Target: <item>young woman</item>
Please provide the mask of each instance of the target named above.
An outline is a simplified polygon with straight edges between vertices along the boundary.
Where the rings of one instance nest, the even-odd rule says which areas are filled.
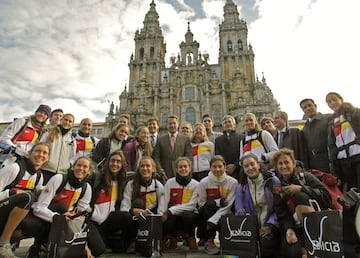
[[[191,143],[192,149],[193,162],[192,175],[193,178],[199,181],[203,178],[207,176],[210,169],[210,162],[212,157],[214,156],[215,150],[214,144],[208,140],[205,126],[201,123],[195,123],[193,132],[194,131]]]
[[[240,145],[240,159],[247,154],[252,153],[257,156],[259,161],[269,163],[271,156],[279,149],[272,135],[266,130],[262,130],[256,118],[256,116],[252,113],[248,113],[244,115],[245,125],[245,137],[241,140]]]
[[[330,162],[334,171],[341,182],[344,193],[352,187],[360,188],[360,109],[355,107],[351,104],[343,101],[343,99],[341,95],[335,92],[329,92],[326,97],[326,101],[328,105],[334,112],[333,117],[329,126],[328,135],[328,145],[330,153]]]
[[[123,153],[119,150],[111,153],[108,158],[102,170],[102,173],[95,175],[98,177],[94,181],[92,201],[93,211],[91,218],[91,222],[96,226],[100,233],[104,242],[107,243],[107,238],[120,229],[126,229],[128,224],[125,222],[128,221],[127,214],[119,210],[121,201],[122,201],[124,188],[126,183],[126,179],[125,158]]]
[[[191,171],[192,163],[190,159],[186,157],[180,157],[175,161],[177,173],[175,177],[168,179],[164,187],[164,206],[159,207],[159,213],[163,213],[162,214],[164,236],[170,236],[170,248],[174,250],[177,246],[178,238],[178,234],[182,232],[182,236],[188,241],[190,251],[194,251],[197,250],[197,245],[195,237],[195,228],[197,224],[198,215],[197,206],[197,195],[196,188],[199,182],[191,178]]]
[[[50,149],[48,145],[44,143],[36,143],[29,152],[29,158],[24,161],[22,165],[16,162],[8,165],[0,169],[0,222],[0,257],[15,257],[12,252],[12,248],[10,242],[10,237],[23,237],[23,232],[16,232],[20,223],[28,213],[35,199],[35,192],[40,192],[42,188],[42,183],[43,179],[41,173],[40,168],[48,161]]]
[[[46,184],[51,177],[57,173],[67,174],[67,172],[71,165],[70,161],[76,153],[76,142],[72,134],[71,130],[74,124],[75,117],[71,114],[65,114],[62,118],[59,125],[50,129],[50,130],[41,137],[40,141],[48,143],[50,146],[51,151],[49,161],[43,169],[44,175],[44,184]]]
[[[283,236],[284,236],[281,243],[281,254],[287,257],[307,257],[304,247],[304,241],[303,230],[301,226],[303,221],[303,213],[307,212],[311,212],[315,211],[309,200],[313,199],[317,201],[322,209],[329,209],[332,205],[332,200],[330,195],[318,178],[308,172],[298,172],[296,168],[296,161],[294,157],[294,151],[286,148],[282,148],[272,156],[272,162],[278,174],[281,181],[282,190],[279,196],[282,197],[275,203],[275,210],[279,220]]]
[[[111,153],[117,150],[122,150],[127,141],[130,140],[128,136],[129,134],[129,126],[127,125],[122,124],[118,123],[113,129],[109,135],[110,136],[100,139],[100,140],[96,146],[91,156],[92,160],[97,163],[98,168],[101,170],[102,165],[105,164],[106,159],[109,155]]]
[[[154,213],[158,213],[158,207],[164,207],[164,187],[159,181],[155,179],[156,167],[154,160],[151,157],[145,156],[140,159],[139,166],[136,172],[134,179],[128,182],[125,188],[122,203],[121,201],[120,211],[129,212],[132,218],[134,216],[139,217],[147,214],[148,210]],[[127,253],[135,253],[135,247],[136,243],[135,240],[138,227],[137,221],[132,219],[127,223],[131,224],[131,231],[129,235],[130,243],[129,247],[127,249]]]
[[[53,221],[54,216],[61,214],[68,216],[74,215],[75,211],[78,212],[89,210],[92,192],[91,187],[86,181],[87,178],[91,171],[91,160],[87,157],[84,156],[77,159],[74,163],[73,167],[69,169],[67,175],[57,174],[50,178],[44,189],[41,193],[37,201],[33,205],[33,217],[29,223],[36,231],[33,236],[37,239],[34,245],[30,247],[28,255],[30,257],[35,257],[37,256],[42,244],[47,242],[50,226]],[[89,235],[89,246],[93,254],[97,256],[104,252],[105,248],[104,244],[98,241],[95,243],[91,242],[92,237]],[[88,233],[91,235],[92,231]]]
[[[198,197],[198,202],[200,209],[200,214],[198,229],[200,233],[200,237],[206,241],[205,246],[205,252],[208,254],[214,255],[219,253],[219,248],[215,245],[214,240],[216,233],[219,229],[219,223],[221,216],[231,213],[231,208],[235,198],[235,191],[238,183],[236,179],[226,174],[226,163],[224,159],[221,155],[215,155],[210,162],[210,171],[207,177],[203,178],[200,182],[197,188]]]
[[[242,157],[241,163],[242,171],[238,185],[236,189],[235,204],[235,215],[242,215],[249,214],[256,215],[258,219],[261,257],[275,257],[280,243],[279,234],[279,226],[277,217],[274,208],[274,195],[278,194],[276,190],[281,186],[280,181],[275,175],[267,171],[263,164],[259,162],[257,156],[251,153],[250,153]]]
[[[13,121],[3,132],[0,137],[0,141],[10,146],[19,147],[27,153],[32,147],[41,137],[48,129],[46,122],[50,116],[51,112],[51,108],[46,105],[42,104],[36,109],[35,114],[28,117],[19,118]]]
[[[142,156],[151,156],[152,152],[152,146],[149,140],[149,129],[145,126],[141,126],[136,130],[135,134],[135,138],[126,143],[124,147],[123,146],[123,151],[126,159],[127,169],[127,171],[136,171],[139,165],[139,162]]]

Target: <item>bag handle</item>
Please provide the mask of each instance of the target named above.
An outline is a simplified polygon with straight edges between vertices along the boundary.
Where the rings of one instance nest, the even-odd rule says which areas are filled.
[[[321,209],[319,203],[314,199],[309,199],[309,203],[311,207],[312,206],[313,207],[315,211],[321,211]]]

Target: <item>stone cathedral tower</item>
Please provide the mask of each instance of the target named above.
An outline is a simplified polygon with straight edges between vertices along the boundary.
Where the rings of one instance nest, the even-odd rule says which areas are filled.
[[[130,115],[133,129],[146,123],[148,118],[155,116],[159,118],[161,128],[165,129],[166,117],[173,114],[178,116],[181,121],[187,121],[191,123],[200,122],[203,114],[211,114],[214,118],[216,129],[221,131],[221,119],[224,114],[232,114],[241,125],[244,113],[251,112],[256,114],[258,118],[272,114],[279,106],[266,82],[264,76],[260,81],[255,74],[254,63],[254,52],[247,39],[247,23],[239,17],[237,7],[232,0],[227,0],[223,9],[224,13],[223,21],[219,26],[219,55],[218,64],[209,64],[209,54],[202,54],[200,50],[200,44],[195,40],[188,21],[187,30],[184,39],[179,45],[179,55],[170,57],[170,66],[166,67],[165,62],[166,46],[159,22],[159,16],[156,10],[154,0],[152,0],[149,10],[145,16],[143,29],[135,32],[135,52],[130,56],[129,67],[130,73],[129,84],[119,96],[120,102],[118,106],[111,105],[106,121],[108,129],[117,123],[120,114],[126,114]]]

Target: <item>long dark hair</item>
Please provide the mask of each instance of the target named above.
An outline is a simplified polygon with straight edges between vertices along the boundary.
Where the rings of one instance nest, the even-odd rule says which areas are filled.
[[[100,184],[101,189],[102,189],[107,193],[105,194],[109,194],[111,190],[111,184],[112,180],[116,180],[118,183],[118,200],[121,200],[123,195],[123,191],[126,183],[126,160],[124,155],[122,151],[121,150],[117,150],[111,153],[110,153],[102,169],[101,179]],[[110,172],[109,165],[111,158],[116,155],[117,155],[121,157],[121,163],[122,167],[119,172],[114,179],[114,175]]]

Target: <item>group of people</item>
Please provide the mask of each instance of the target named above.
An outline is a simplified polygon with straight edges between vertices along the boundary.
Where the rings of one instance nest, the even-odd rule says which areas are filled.
[[[62,214],[69,217],[77,211],[91,211],[87,244],[84,252],[90,257],[101,255],[109,245],[109,237],[121,229],[127,238],[127,253],[136,253],[137,217],[143,217],[153,213],[162,215],[163,227],[163,248],[176,248],[179,240],[179,233],[191,252],[203,244],[206,254],[219,254],[219,248],[214,241],[221,217],[232,213],[236,215],[253,214],[258,218],[261,257],[306,257],[302,227],[303,213],[315,211],[309,200],[316,200],[322,209],[333,208],[331,196],[319,179],[306,170],[315,169],[335,175],[342,190],[360,186],[360,110],[345,102],[339,93],[331,92],[326,95],[326,101],[334,114],[320,114],[313,99],[303,99],[300,103],[306,121],[303,129],[289,127],[286,111],[275,111],[272,117],[257,118],[253,113],[244,114],[244,132],[237,133],[235,117],[226,114],[222,120],[223,132],[214,132],[212,116],[204,115],[201,122],[192,125],[187,122],[179,123],[177,115],[168,116],[166,122],[167,132],[159,136],[159,120],[155,117],[149,119],[146,125],[138,127],[132,136],[130,118],[126,115],[120,116],[119,122],[107,137],[100,139],[91,136],[92,122],[89,118],[82,119],[77,132],[73,133],[74,116],[42,104],[36,110],[34,115],[17,119],[1,134],[0,141],[9,147],[20,148],[29,153],[26,157],[18,157],[19,161],[2,167],[0,173],[0,257],[14,257],[10,241],[32,236],[36,240],[27,253],[27,257],[38,257],[40,250],[46,243],[54,216]]]

